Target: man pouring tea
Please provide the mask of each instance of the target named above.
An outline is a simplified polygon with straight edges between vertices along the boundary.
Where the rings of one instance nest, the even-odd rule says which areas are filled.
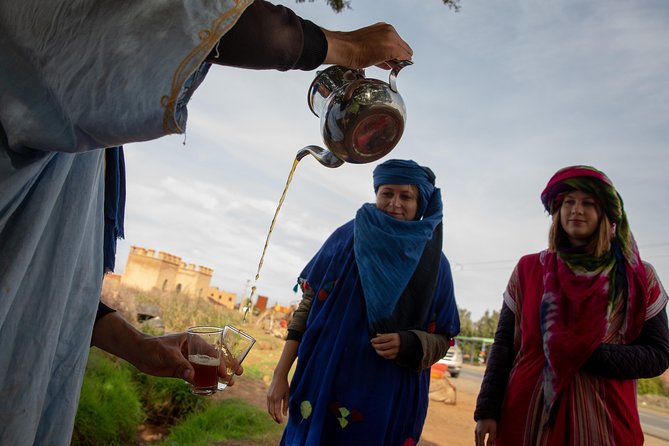
[[[113,268],[115,237],[122,234],[124,183],[122,144],[148,140],[186,131],[187,103],[213,64],[255,69],[312,70],[324,63],[358,68],[379,64],[392,59],[411,59],[412,51],[391,25],[380,23],[349,32],[329,32],[283,8],[261,0],[188,0],[118,2],[85,0],[74,3],[67,1],[7,0],[0,3],[0,105],[0,339],[0,444],[24,445],[39,444],[64,445],[69,443],[89,346],[93,344],[127,360],[146,373],[192,379],[192,369],[183,353],[185,333],[153,338],[140,333],[109,308],[101,307],[95,324],[103,272]]]

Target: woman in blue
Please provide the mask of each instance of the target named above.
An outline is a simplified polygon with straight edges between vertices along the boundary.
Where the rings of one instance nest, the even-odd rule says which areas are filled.
[[[376,167],[373,176],[377,202],[364,204],[357,212],[356,217],[336,230],[304,269],[298,280],[303,293],[303,299],[289,327],[289,335],[268,391],[268,412],[279,423],[290,412],[282,440],[282,445],[415,445],[420,437],[428,406],[429,368],[446,353],[452,339],[459,331],[459,321],[449,264],[442,251],[442,204],[440,190],[434,186],[435,176],[431,170],[412,161],[390,160]],[[290,388],[288,384],[288,373],[297,356],[299,360]]]

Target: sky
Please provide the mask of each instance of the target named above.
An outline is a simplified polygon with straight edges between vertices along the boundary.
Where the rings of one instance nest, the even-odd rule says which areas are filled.
[[[470,311],[473,320],[501,307],[502,294],[514,266],[522,255],[546,249],[549,220],[538,197],[552,174],[562,166],[589,164],[607,173],[622,196],[643,259],[654,265],[662,281],[669,282],[669,75],[669,3],[665,1],[564,1],[558,2],[461,0],[461,12],[450,11],[440,0],[351,0],[351,8],[336,14],[321,0],[296,4],[290,0],[282,3],[325,29],[347,31],[378,22],[391,23],[414,50],[413,65],[400,71],[396,83],[408,111],[403,139],[387,157],[375,163],[327,169],[310,156],[299,163],[274,229],[257,285],[257,293],[284,305],[300,299],[292,290],[300,271],[334,229],[351,219],[363,202],[374,202],[371,173],[376,164],[390,158],[412,159],[433,169],[444,200],[444,251],[451,264],[458,306]],[[251,71],[215,66],[190,101],[187,133],[126,146],[127,180],[126,238],[118,243],[117,272],[122,273],[131,244],[166,251],[182,257],[183,261],[214,268],[211,284],[241,296],[250,292],[269,226],[297,151],[308,144],[322,145],[319,119],[310,112],[305,97],[316,72]],[[388,81],[388,72],[374,67],[366,70],[367,76]]]

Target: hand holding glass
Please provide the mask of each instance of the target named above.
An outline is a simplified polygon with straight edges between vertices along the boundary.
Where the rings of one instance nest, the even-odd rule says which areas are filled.
[[[191,385],[191,393],[198,395],[210,395],[216,392],[218,380],[218,371],[221,359],[222,341],[222,337],[223,329],[219,327],[211,327],[201,326],[199,327],[192,327],[187,329],[188,351],[188,359],[193,367],[194,371],[193,381]]]
[[[230,325],[226,325],[223,330],[222,354],[222,358],[226,366],[226,371],[231,379],[237,369],[241,364],[256,341],[253,337],[235,327]],[[218,382],[218,390],[222,390],[227,387],[229,380],[226,382]]]

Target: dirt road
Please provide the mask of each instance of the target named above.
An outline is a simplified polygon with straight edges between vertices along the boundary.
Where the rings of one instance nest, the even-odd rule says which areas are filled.
[[[456,405],[448,405],[432,401],[430,403],[428,414],[419,446],[474,446],[474,431],[475,423],[473,419],[473,415],[480,382],[467,378],[464,373],[457,379],[450,379],[457,389],[457,400]],[[645,446],[669,446],[669,442],[650,436],[646,435]]]

